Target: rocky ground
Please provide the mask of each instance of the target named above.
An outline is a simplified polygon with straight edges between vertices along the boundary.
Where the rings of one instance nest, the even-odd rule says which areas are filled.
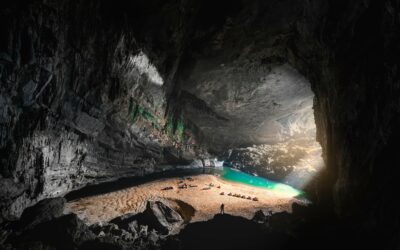
[[[109,223],[98,224],[91,226],[87,225],[74,214],[63,214],[65,200],[62,198],[47,199],[24,211],[20,221],[7,223],[2,224],[1,249],[159,249],[163,240],[160,238],[160,234],[154,230],[149,230],[148,225],[139,225],[136,223],[130,223],[125,229],[119,228],[117,224]],[[156,215],[161,216],[164,214],[153,214],[149,217]],[[164,217],[159,217],[160,221]]]
[[[24,211],[20,220],[12,222],[1,222],[0,248],[9,250],[14,249],[124,249],[163,249],[167,250],[186,249],[302,249],[331,249],[355,249],[360,246],[366,249],[379,249],[379,245],[366,245],[360,235],[351,232],[351,227],[336,224],[327,216],[320,213],[312,207],[305,207],[296,203],[292,203],[292,213],[284,212],[265,213],[259,210],[249,219],[228,214],[214,216],[208,221],[192,223],[188,225],[178,234],[170,233],[185,224],[185,215],[160,201],[148,202],[144,211],[135,215],[124,215],[116,218],[112,221],[90,225],[85,224],[75,213],[63,214],[66,201],[62,197],[44,200]],[[375,236],[366,234],[362,236],[374,237]]]

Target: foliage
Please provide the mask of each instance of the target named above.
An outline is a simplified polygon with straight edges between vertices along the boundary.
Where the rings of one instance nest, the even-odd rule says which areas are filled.
[[[132,123],[136,122],[140,119],[150,122],[152,127],[157,130],[160,130],[160,126],[159,121],[155,115],[151,112],[142,106],[135,102],[134,98],[130,98],[129,102],[128,115],[128,120]],[[172,139],[182,143],[187,139],[185,133],[185,125],[184,120],[181,115],[178,119],[174,119],[174,115],[168,114],[165,122],[163,130],[166,135]]]
[[[144,119],[152,122],[152,126],[154,123],[154,126],[159,127],[155,124],[156,122],[155,116],[151,113],[151,112],[147,110],[142,106],[141,107],[138,103],[137,105],[131,97],[130,99],[128,111],[128,119],[133,123],[140,117]]]

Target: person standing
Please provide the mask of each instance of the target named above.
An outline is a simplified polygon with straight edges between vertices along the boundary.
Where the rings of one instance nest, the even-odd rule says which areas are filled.
[[[224,204],[222,203],[220,207],[220,214],[224,214]]]

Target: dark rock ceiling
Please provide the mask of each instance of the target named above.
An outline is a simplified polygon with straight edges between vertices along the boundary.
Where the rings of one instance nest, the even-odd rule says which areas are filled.
[[[262,2],[254,1],[247,3],[235,0],[236,8],[211,10],[205,6],[199,11],[193,34],[183,57],[178,76],[183,108],[188,119],[199,128],[206,143],[215,150],[219,150],[241,145],[247,145],[279,141],[291,133],[294,127],[288,124],[297,124],[305,132],[309,128],[310,132],[316,127],[306,121],[312,119],[312,94],[310,85],[304,77],[288,64],[288,44],[294,37],[293,26],[300,15],[304,4],[300,1],[270,1]],[[227,16],[223,20],[222,15]]]

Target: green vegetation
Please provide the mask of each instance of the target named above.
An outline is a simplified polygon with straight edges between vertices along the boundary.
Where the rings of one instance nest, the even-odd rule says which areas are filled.
[[[151,112],[142,106],[137,103],[132,97],[129,101],[128,114],[128,120],[132,123],[138,122],[138,119],[144,120],[150,122],[153,129],[159,130],[161,129],[158,118]],[[173,115],[167,114],[166,121],[163,130],[165,134],[167,134],[170,138],[179,142],[184,142],[186,138],[185,137],[185,124],[184,120],[181,115],[178,119],[175,119]]]
[[[183,118],[181,117],[176,120],[175,121],[172,115],[168,115],[167,118],[167,120],[164,127],[165,132],[171,137],[173,137],[177,140],[181,142],[183,142],[185,138],[184,132],[185,130],[185,126]]]
[[[176,126],[176,130],[175,133],[178,138],[179,141],[183,141],[184,139],[184,130],[185,128],[184,123],[182,118],[180,118],[177,122]]]
[[[156,125],[157,121],[154,115],[143,107],[138,104],[134,102],[133,98],[130,98],[128,112],[128,120],[129,118],[130,122],[135,123],[139,116],[145,120],[151,121],[152,122],[152,126],[154,126],[159,127]]]
[[[166,121],[164,128],[165,132],[169,135],[173,135],[174,133],[174,122],[172,116],[168,115]]]

